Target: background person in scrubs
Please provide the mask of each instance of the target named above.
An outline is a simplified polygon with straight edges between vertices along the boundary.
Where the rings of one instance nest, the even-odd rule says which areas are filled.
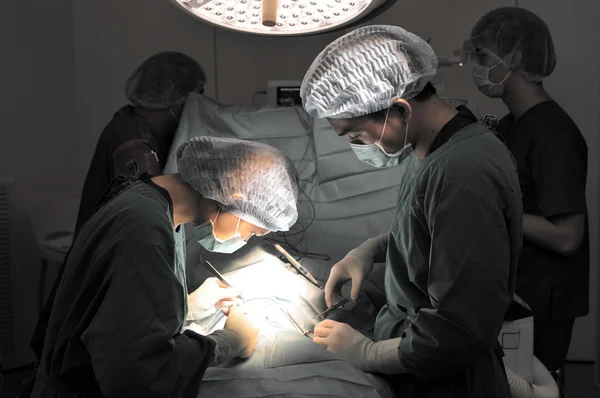
[[[589,313],[589,240],[586,198],[587,160],[588,147],[576,124],[545,90],[542,81],[553,72],[556,64],[556,54],[548,26],[536,14],[521,8],[509,7],[493,10],[482,17],[474,27],[465,48],[475,59],[473,78],[480,91],[487,96],[502,99],[510,112],[500,122],[498,128],[517,162],[521,186],[524,212],[523,225],[524,245],[518,268],[516,293],[530,305],[534,313],[534,353],[559,382],[565,364],[575,318]]]
[[[179,122],[186,98],[192,92],[203,93],[206,76],[202,67],[194,60],[186,55],[175,52],[165,52],[154,55],[142,63],[125,83],[125,92],[130,104],[120,109],[103,131],[99,139],[84,183],[76,227],[76,234],[93,213],[100,198],[112,179],[120,175],[130,175],[125,165],[131,160],[135,160],[141,172],[157,175],[162,173],[171,144]]]
[[[327,305],[333,305],[344,281],[352,279],[352,296],[356,296],[375,261],[386,261],[385,280],[386,304],[376,318],[374,342],[344,323],[326,320],[316,326],[314,341],[365,371],[386,374],[400,397],[440,397],[507,398],[511,396],[502,358],[503,353],[497,342],[506,310],[513,296],[517,261],[521,245],[522,207],[517,170],[510,153],[498,137],[478,123],[476,117],[465,107],[454,109],[438,97],[429,81],[437,70],[437,57],[425,41],[399,27],[374,25],[357,29],[330,44],[316,59],[304,78],[301,90],[304,108],[315,118],[327,118],[339,135],[347,137],[358,158],[375,167],[392,167],[402,164],[404,181],[401,185],[396,213],[389,233],[365,242],[332,268],[325,290]]]
[[[183,145],[176,156],[180,175],[121,177],[112,182],[110,192],[101,201],[102,205],[84,226],[74,242],[65,262],[64,274],[59,276],[60,284],[53,299],[45,307],[31,345],[40,361],[35,380],[31,379],[22,397],[196,397],[206,368],[227,362],[234,357],[248,357],[256,346],[258,332],[235,307],[229,308],[225,329],[203,337],[190,330],[182,331],[186,315],[212,306],[218,308],[238,294],[228,289],[216,288],[210,278],[205,284],[211,285],[188,306],[185,269],[185,240],[183,224],[194,222],[194,236],[206,249],[223,253],[231,253],[243,246],[250,237],[264,235],[272,231],[287,231],[297,220],[297,175],[293,164],[277,150],[269,146],[240,140],[199,137]]]

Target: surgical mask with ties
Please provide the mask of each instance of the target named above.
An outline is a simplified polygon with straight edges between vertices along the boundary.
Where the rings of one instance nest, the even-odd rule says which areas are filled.
[[[230,254],[245,246],[247,242],[243,239],[241,237],[238,231],[241,220],[239,217],[235,232],[232,236],[226,239],[220,239],[215,236],[214,231],[214,226],[217,222],[220,214],[220,208],[214,222],[210,221],[193,228],[193,233],[196,241],[208,251],[220,253]]]
[[[387,153],[381,144],[388,118],[390,109],[388,107],[381,135],[376,143],[363,145],[357,144],[350,144],[358,159],[374,167],[380,168],[384,168],[397,166],[407,159],[413,151],[412,145],[407,141],[408,133],[408,123],[406,123],[405,139],[403,148],[392,154]]]
[[[499,98],[503,97],[505,88],[505,82],[513,71],[511,69],[499,83],[494,83],[488,78],[492,69],[504,63],[501,61],[492,66],[488,67],[478,64],[473,65],[473,81],[481,93],[490,98]]]

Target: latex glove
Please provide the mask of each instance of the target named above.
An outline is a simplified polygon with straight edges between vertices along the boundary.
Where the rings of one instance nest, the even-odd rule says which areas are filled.
[[[355,256],[349,254],[333,266],[325,286],[325,299],[328,309],[342,300],[341,289],[343,284],[350,280],[352,281],[351,292],[351,298],[357,297],[360,293],[364,281],[372,269],[374,264],[364,264]]]
[[[243,302],[239,296],[240,295],[237,290],[227,287],[216,278],[212,277],[207,279],[199,288],[188,296],[188,320],[199,320],[215,314],[220,309],[242,304]]]
[[[229,330],[234,332],[238,335],[241,349],[236,355],[237,356],[243,358],[248,358],[254,351],[257,345],[258,340],[258,336],[260,329],[255,325],[249,321],[244,312],[243,309],[235,307],[224,308],[223,311],[228,318],[225,324],[225,330]]]
[[[405,373],[404,367],[400,363],[398,358],[400,338],[382,341],[376,343],[346,324],[330,320],[325,320],[315,326],[313,342],[319,345],[350,363],[359,370],[370,373],[379,373],[391,375]]]

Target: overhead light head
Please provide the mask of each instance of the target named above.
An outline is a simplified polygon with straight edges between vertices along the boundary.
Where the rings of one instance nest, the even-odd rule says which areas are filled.
[[[215,25],[232,30],[259,35],[285,36],[308,35],[331,31],[361,23],[378,15],[392,5],[397,0],[171,0],[193,16]]]
[[[453,56],[449,57],[438,57],[438,68],[447,67],[457,66],[462,67],[467,63],[465,59],[465,58],[458,56]]]

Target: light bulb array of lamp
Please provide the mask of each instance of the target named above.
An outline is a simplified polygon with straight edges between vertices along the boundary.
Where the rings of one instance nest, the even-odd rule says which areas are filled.
[[[225,28],[253,34],[282,36],[314,34],[343,27],[356,21],[361,20],[386,3],[388,6],[396,1],[382,0],[172,0],[189,13],[209,23]]]

